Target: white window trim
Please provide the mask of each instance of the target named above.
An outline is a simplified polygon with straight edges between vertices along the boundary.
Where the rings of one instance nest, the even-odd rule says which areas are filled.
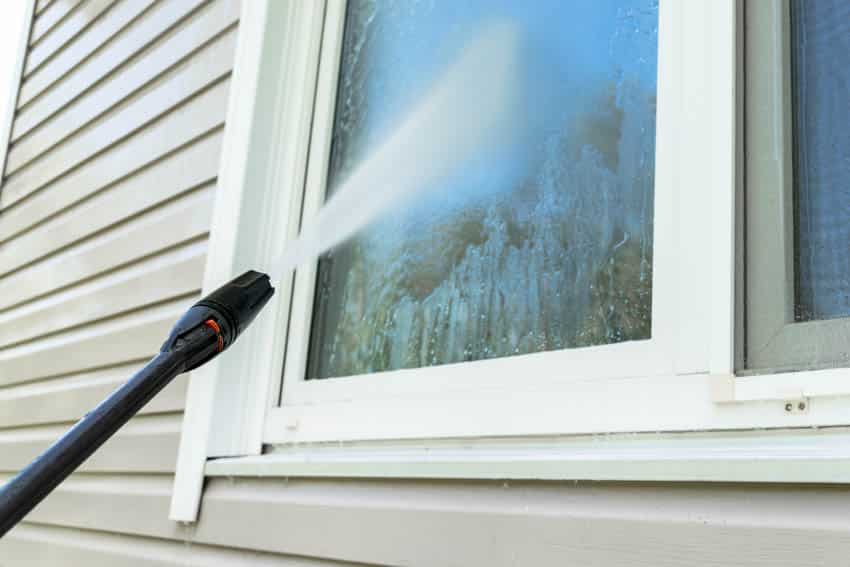
[[[268,407],[264,443],[311,442],[409,437],[533,434],[570,431],[569,420],[559,411],[545,412],[552,400],[563,398],[573,391],[575,381],[671,374],[674,330],[679,327],[674,306],[676,278],[670,263],[657,260],[654,264],[652,339],[581,349],[572,349],[408,370],[384,372],[367,377],[338,378],[331,380],[305,380],[306,364],[316,273],[315,264],[297,270],[292,304],[286,306],[290,315],[281,407],[274,403]],[[345,2],[330,2],[327,9],[319,68],[311,145],[303,207],[305,223],[319,210],[326,181],[344,17]],[[673,211],[668,205],[656,207],[654,257],[663,258],[673,255]],[[526,410],[516,407],[516,393],[525,388],[523,376],[535,376],[528,385],[536,391]],[[672,184],[656,183],[657,203],[671,203]],[[461,402],[467,410],[456,413],[433,410]],[[533,423],[539,413],[548,413],[545,426]],[[469,417],[478,420],[487,414],[496,417],[484,426],[485,420],[472,424]],[[504,405],[511,406],[513,418],[505,421]],[[662,156],[660,168],[670,168],[670,161]],[[670,139],[671,127],[658,137]],[[324,30],[316,28],[313,32],[319,37]],[[336,415],[328,420],[328,410]],[[277,392],[279,381],[272,386]],[[282,341],[288,334],[281,332]]]
[[[289,318],[293,278],[283,280],[265,313],[228,353],[191,377],[171,514],[172,520],[195,520],[205,474],[475,478],[593,478],[615,480],[776,480],[791,482],[847,482],[847,444],[841,434],[819,437],[815,446],[787,441],[792,437],[756,434],[753,430],[850,425],[850,369],[789,374],[734,377],[736,207],[738,14],[735,0],[661,1],[652,340],[389,373],[357,383],[356,378],[316,382],[285,391],[283,408],[276,408],[286,333],[304,329],[305,312]],[[327,83],[317,79],[321,42],[322,2],[244,2],[223,157],[204,286],[210,290],[244,268],[273,269],[297,226],[305,183],[316,183],[307,172],[313,96],[328,97]],[[600,451],[580,450],[587,441],[578,436],[602,433],[681,432],[739,430],[738,436],[700,433],[662,437],[630,435]],[[618,364],[599,366],[599,355],[623,357]],[[681,445],[689,448],[671,461],[670,448]],[[341,10],[342,0],[328,0],[330,12]],[[832,472],[810,466],[813,455]],[[263,455],[263,444],[274,444],[273,453]],[[806,411],[793,409],[804,400]]]
[[[19,92],[23,77],[24,66],[32,28],[36,0],[27,0],[21,24],[22,30],[20,34],[16,62],[11,74],[8,98],[8,104],[0,126],[0,192],[2,192],[3,180],[5,176],[5,165],[11,140],[12,130]]]
[[[850,483],[850,429],[836,428],[828,431],[806,430],[789,430],[671,434],[656,434],[564,437],[560,438],[482,439],[472,444],[462,441],[400,443],[310,447],[291,446],[261,456],[214,459],[207,462],[206,476],[391,478],[523,480],[549,480],[719,482]]]

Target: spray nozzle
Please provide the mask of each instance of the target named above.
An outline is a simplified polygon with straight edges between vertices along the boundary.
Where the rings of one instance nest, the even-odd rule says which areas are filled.
[[[218,348],[207,356],[192,361],[184,370],[188,371],[201,365],[229,347],[254,319],[275,292],[268,275],[254,271],[248,271],[198,301],[178,321],[160,350],[164,352],[174,349],[187,334],[201,326],[209,327],[215,331],[219,339]]]

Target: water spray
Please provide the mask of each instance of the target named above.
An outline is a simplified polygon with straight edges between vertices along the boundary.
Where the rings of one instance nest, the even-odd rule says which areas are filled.
[[[374,220],[420,196],[423,190],[433,188],[446,178],[466,166],[478,156],[521,136],[524,118],[520,106],[520,87],[517,83],[519,31],[511,22],[497,19],[485,25],[464,47],[453,62],[434,81],[392,130],[333,192],[315,217],[302,228],[298,238],[288,244],[283,256],[274,267],[272,279],[278,281],[296,267],[345,241]]]

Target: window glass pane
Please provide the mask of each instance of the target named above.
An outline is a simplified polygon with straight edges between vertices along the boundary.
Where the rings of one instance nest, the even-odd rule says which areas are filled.
[[[792,39],[795,178],[797,210],[797,320],[826,319],[850,316],[850,3],[846,0],[792,0]]]
[[[328,182],[329,193],[376,147],[478,31],[494,21],[511,21],[519,32],[517,84],[521,86],[523,119],[532,131],[505,151],[487,153],[412,204],[377,222],[320,259],[308,370],[309,379],[343,376],[650,338],[658,0],[464,0],[397,1],[349,0],[347,12]]]

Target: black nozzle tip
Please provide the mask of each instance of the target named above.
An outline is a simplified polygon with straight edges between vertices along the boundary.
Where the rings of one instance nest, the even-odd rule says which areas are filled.
[[[208,307],[222,316],[218,322],[221,327],[224,340],[224,349],[231,345],[236,339],[248,326],[274,294],[274,289],[271,285],[269,275],[250,270],[224,285],[197,302],[196,306]]]

